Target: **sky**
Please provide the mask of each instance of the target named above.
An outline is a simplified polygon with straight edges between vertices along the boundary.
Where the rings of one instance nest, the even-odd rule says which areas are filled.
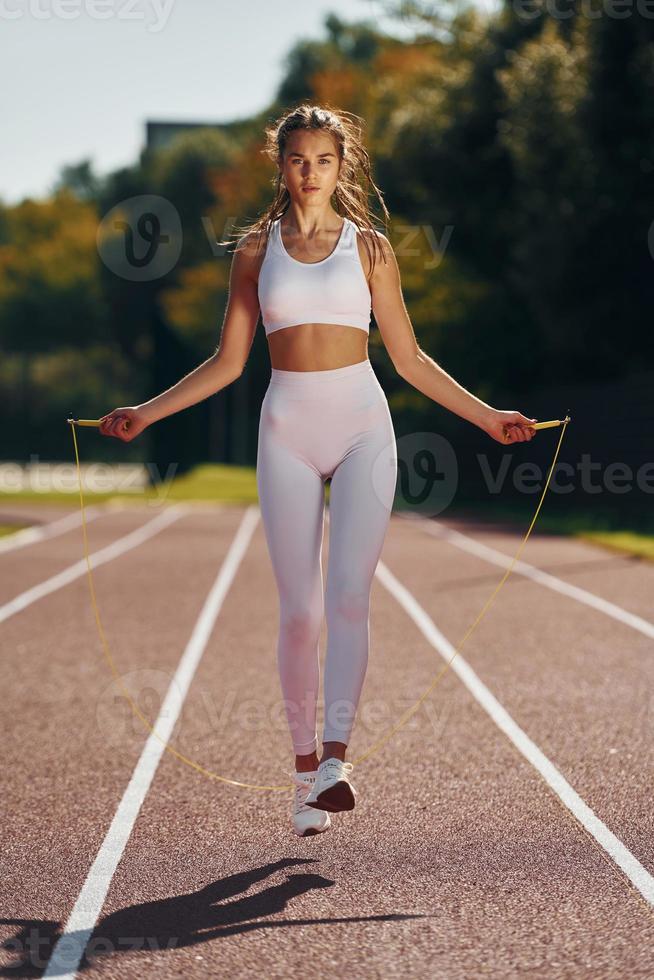
[[[376,18],[378,29],[402,37],[409,33],[396,23],[380,16],[384,4],[373,0],[107,0],[0,0],[0,117],[3,121],[0,160],[0,199],[11,206],[27,196],[38,198],[48,195],[62,166],[88,159],[99,176],[135,162],[145,142],[145,120],[220,122],[246,117],[265,108],[284,75],[284,59],[297,39],[325,37],[324,19],[331,11],[347,22]]]

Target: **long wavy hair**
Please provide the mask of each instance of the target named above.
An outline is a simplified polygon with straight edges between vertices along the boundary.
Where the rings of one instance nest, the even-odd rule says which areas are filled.
[[[374,268],[377,253],[386,261],[381,240],[373,222],[376,217],[368,205],[368,197],[371,192],[379,199],[384,216],[384,230],[387,234],[389,216],[382,193],[372,178],[370,157],[363,143],[363,118],[341,109],[337,109],[328,104],[318,105],[303,103],[284,114],[264,130],[265,144],[262,150],[276,165],[284,156],[290,133],[299,130],[318,130],[329,134],[333,140],[342,166],[333,195],[335,210],[342,216],[348,216],[363,233],[363,240],[370,262],[370,276]],[[274,221],[287,212],[291,199],[279,169],[271,182],[274,189],[274,197],[263,213],[249,225],[235,226],[236,239],[251,233],[259,235],[257,251],[265,246]],[[218,243],[224,245],[233,244],[232,240]],[[362,174],[368,186],[361,185]]]

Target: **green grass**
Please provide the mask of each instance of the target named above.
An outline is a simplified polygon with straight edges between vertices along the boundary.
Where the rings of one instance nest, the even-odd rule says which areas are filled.
[[[8,535],[18,531],[30,525],[22,523],[19,523],[14,525],[0,524],[0,537]]]
[[[630,521],[609,511],[602,511],[597,508],[589,511],[569,508],[555,514],[547,508],[549,502],[546,496],[531,533],[566,535],[588,541],[616,552],[654,561],[654,526],[651,519],[641,518]],[[514,527],[526,534],[534,515],[537,504],[536,499],[532,506],[527,508],[495,501],[472,505],[451,505],[443,516],[462,518],[472,518],[500,524],[508,522]]]
[[[629,531],[601,532],[589,532],[581,532],[578,536],[617,552],[647,559],[654,562],[654,535],[645,535]]]
[[[138,494],[146,499],[160,498],[164,494],[166,501],[212,501],[224,503],[246,504],[258,502],[255,469],[250,467],[204,464],[197,466],[187,473],[172,480],[169,484],[150,489],[145,494]]]
[[[203,464],[165,484],[131,493],[84,493],[85,506],[113,499],[137,504],[155,501],[164,504],[175,502],[206,501],[240,506],[258,503],[255,467]],[[552,511],[552,501],[546,497],[534,527],[534,532],[574,536],[621,553],[654,560],[654,525],[619,518],[607,511],[596,508],[584,512],[565,507],[560,499],[553,502],[561,512]],[[460,504],[454,502],[439,515],[444,518],[472,518],[500,525],[509,523],[519,531],[526,534],[538,501],[527,507],[491,500],[482,503]],[[70,493],[54,492],[41,493],[27,492],[0,495],[0,506],[3,501],[29,502],[80,506],[78,489]],[[12,533],[18,526],[0,525],[0,534]],[[325,493],[329,501],[329,484]],[[397,500],[397,509],[401,509],[401,501]]]

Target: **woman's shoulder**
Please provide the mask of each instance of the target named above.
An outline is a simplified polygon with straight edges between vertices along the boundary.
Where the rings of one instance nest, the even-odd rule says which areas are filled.
[[[265,229],[253,229],[243,234],[237,241],[236,248],[238,251],[249,252],[256,250],[259,246],[265,242],[266,237],[266,233]]]
[[[373,225],[373,228],[364,227],[353,221],[355,227],[357,236],[357,242],[366,243],[370,249],[374,249],[376,245],[386,260],[393,251],[392,246],[389,240],[382,230]]]
[[[241,236],[236,243],[235,250],[243,260],[251,262],[262,260],[265,253],[268,234],[267,228],[252,229]]]
[[[379,227],[373,224],[371,227],[366,226],[357,221],[350,219],[351,222],[354,226],[358,234],[364,236],[368,240],[372,240],[375,236],[388,244],[389,244],[388,240],[381,227]]]

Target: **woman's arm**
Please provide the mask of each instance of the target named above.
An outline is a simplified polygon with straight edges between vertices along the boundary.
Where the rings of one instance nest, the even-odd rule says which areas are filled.
[[[215,353],[169,389],[136,407],[148,425],[191,406],[201,401],[232,383],[239,376],[240,372],[235,372],[233,367],[221,359],[218,353]]]
[[[388,262],[378,261],[370,281],[374,316],[386,348],[398,374],[426,396],[485,431],[503,444],[531,439],[536,431],[529,426],[537,419],[530,419],[515,411],[503,411],[495,409],[465,389],[419,347],[402,295],[400,275],[396,258],[388,239],[381,235]]]
[[[231,265],[228,300],[219,345],[214,354],[170,388],[137,406],[118,408],[102,417],[99,431],[104,435],[113,435],[125,441],[131,441],[150,424],[198,403],[230,384],[242,374],[252,345],[260,311],[254,267],[256,253],[249,235],[238,243]]]

